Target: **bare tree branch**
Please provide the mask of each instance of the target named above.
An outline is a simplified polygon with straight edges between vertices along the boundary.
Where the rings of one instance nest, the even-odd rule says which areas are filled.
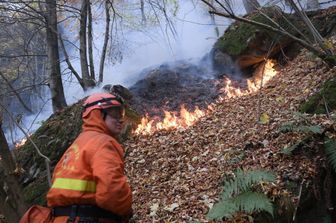
[[[18,92],[17,92],[11,84],[0,70],[0,75],[6,83],[8,86],[18,99],[21,104],[29,113],[33,113],[33,112],[26,104],[22,99]]]
[[[65,60],[67,64],[69,69],[75,76],[82,88],[84,89],[85,87],[83,80],[77,72],[72,65],[70,61],[69,56],[65,47],[63,39],[60,33],[59,36],[60,44],[64,54]]]

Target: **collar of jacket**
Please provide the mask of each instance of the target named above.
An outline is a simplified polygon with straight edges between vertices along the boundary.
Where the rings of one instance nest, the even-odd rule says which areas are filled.
[[[83,119],[83,123],[82,130],[83,132],[88,131],[94,131],[104,133],[110,135],[110,133],[104,121],[100,110],[96,109],[94,110],[93,110],[84,118]]]

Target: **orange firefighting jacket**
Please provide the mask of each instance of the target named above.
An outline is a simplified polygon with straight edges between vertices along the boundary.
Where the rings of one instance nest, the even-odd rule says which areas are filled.
[[[120,144],[111,136],[99,110],[93,110],[90,114],[83,119],[83,131],[67,150],[55,167],[52,180],[52,186],[47,195],[48,206],[52,207],[61,206],[66,206],[74,204],[91,204],[112,212],[117,215],[126,216],[131,213],[132,196],[130,187],[124,174],[124,151]]]

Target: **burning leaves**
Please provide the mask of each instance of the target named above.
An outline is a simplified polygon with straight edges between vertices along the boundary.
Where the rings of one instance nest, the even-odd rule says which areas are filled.
[[[164,111],[165,116],[163,120],[156,123],[155,122],[154,120],[149,120],[149,117],[147,116],[141,119],[141,122],[135,131],[135,134],[140,134],[145,135],[154,133],[156,131],[162,130],[183,129],[192,125],[207,113],[206,111],[201,111],[197,106],[195,110],[196,111],[190,112],[186,110],[184,105],[182,105],[180,111],[180,117],[177,117],[177,116],[174,112]]]
[[[297,200],[297,194],[285,189],[286,182],[300,183],[302,179],[309,180],[317,171],[318,166],[322,163],[323,158],[319,156],[313,159],[307,156],[287,156],[280,152],[287,145],[294,144],[302,135],[295,133],[279,133],[279,128],[293,119],[293,114],[301,103],[310,95],[317,90],[322,82],[334,74],[320,63],[308,70],[304,71],[306,64],[313,61],[307,61],[305,54],[301,54],[295,61],[283,69],[272,79],[268,83],[264,80],[262,84],[262,89],[258,94],[251,90],[234,89],[229,83],[223,92],[222,99],[212,106],[211,111],[204,111],[205,115],[201,116],[187,129],[181,128],[157,131],[154,127],[149,131],[152,135],[138,135],[124,144],[130,153],[126,160],[128,173],[133,190],[135,217],[136,222],[158,222],[171,221],[184,222],[195,220],[206,222],[205,215],[213,204],[217,201],[221,188],[222,175],[232,172],[238,168],[251,169],[264,169],[273,170],[277,175],[276,183],[266,190],[269,196],[274,198],[285,194],[292,201]],[[327,123],[325,116],[307,117],[314,122]],[[259,116],[264,113],[268,115],[262,125],[257,122]],[[259,81],[251,81],[260,88]],[[302,89],[308,89],[303,94]]]
[[[141,122],[135,131],[135,134],[139,134],[146,135],[152,134],[157,131],[163,130],[184,129],[191,126],[196,123],[199,119],[207,114],[211,113],[212,105],[209,105],[207,110],[203,111],[197,107],[194,111],[190,112],[186,110],[185,105],[182,105],[180,111],[179,116],[174,112],[164,111],[164,116],[163,121],[156,121],[155,119],[151,119],[147,115],[141,119]],[[234,87],[231,80],[227,78],[224,79],[225,85],[222,91],[224,93],[224,97],[220,97],[219,101],[225,100],[225,98],[232,98],[250,94],[257,91],[273,77],[278,73],[273,69],[274,65],[274,61],[268,60],[261,69],[257,70],[254,78],[247,80],[247,85],[249,86],[245,90],[240,88]]]

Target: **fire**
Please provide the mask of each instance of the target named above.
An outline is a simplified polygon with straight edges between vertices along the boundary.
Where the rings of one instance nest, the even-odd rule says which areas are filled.
[[[180,116],[176,116],[175,112],[164,111],[165,116],[163,120],[157,123],[153,120],[149,119],[148,115],[142,118],[141,122],[138,126],[134,133],[139,134],[146,135],[154,133],[156,131],[160,130],[183,129],[193,125],[196,122],[202,117],[209,113],[213,110],[213,106],[209,105],[207,110],[203,111],[196,107],[196,109],[192,112],[186,110],[184,105],[182,105],[180,111]],[[227,78],[225,80],[225,87],[221,89],[225,96],[219,96],[217,102],[221,102],[228,98],[232,98],[250,94],[259,90],[270,80],[277,74],[276,70],[274,68],[274,61],[268,60],[265,64],[255,71],[253,78],[247,80],[247,89],[242,89],[238,87],[234,87],[231,80]]]
[[[254,92],[258,91],[261,87],[269,82],[277,73],[277,71],[273,68],[275,64],[274,61],[268,59],[264,65],[265,66],[260,66],[255,72],[255,74],[252,80],[251,79],[247,80],[248,88],[249,92],[253,93]]]
[[[149,120],[148,116],[142,118],[141,123],[135,131],[135,134],[144,134],[142,135],[150,134],[158,130],[180,129],[182,129],[188,127],[192,125],[207,113],[206,111],[203,111],[196,107],[196,109],[192,112],[187,111],[184,105],[182,105],[180,111],[180,117],[176,116],[175,112],[164,111],[165,116],[162,122],[160,122],[154,123],[154,120]]]
[[[252,78],[248,79],[247,80],[247,89],[243,89],[234,87],[232,85],[232,81],[226,77],[225,82],[225,87],[223,88],[223,92],[225,93],[227,98],[232,98],[236,97],[250,94],[258,91],[263,86],[269,82],[277,73],[275,69],[273,68],[275,64],[273,60],[267,60],[264,66],[260,66],[255,72],[254,76]]]

